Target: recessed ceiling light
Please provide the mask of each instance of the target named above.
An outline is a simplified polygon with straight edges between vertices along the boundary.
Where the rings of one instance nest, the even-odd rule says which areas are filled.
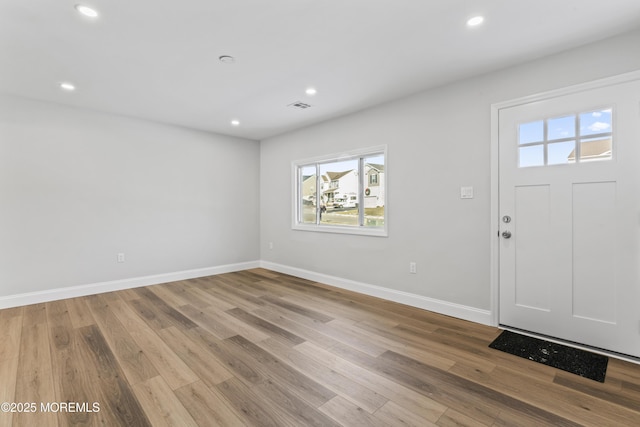
[[[74,85],[68,82],[63,82],[59,84],[59,86],[60,88],[66,91],[73,91],[76,89]]]
[[[467,21],[467,25],[471,27],[474,27],[479,25],[483,23],[484,19],[484,17],[482,16],[476,16],[471,18]]]
[[[83,15],[91,18],[95,18],[98,17],[98,12],[94,9],[88,6],[80,4],[76,4],[75,7],[76,10]]]
[[[310,87],[306,89],[305,93],[308,95],[312,96],[316,94],[317,92],[316,88]]]
[[[240,125],[240,121],[235,119],[231,121],[231,125],[235,126],[239,126]]]
[[[219,60],[224,63],[227,64],[231,64],[235,63],[235,58],[229,55],[221,55],[223,56],[219,56]]]

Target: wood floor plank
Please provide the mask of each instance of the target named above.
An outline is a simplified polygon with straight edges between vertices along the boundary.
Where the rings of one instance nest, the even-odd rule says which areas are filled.
[[[191,318],[196,323],[201,327],[207,330],[220,339],[224,339],[241,333],[237,328],[233,329],[228,326],[228,318],[223,316],[215,310],[209,310],[210,307],[202,309],[197,308],[190,304],[179,306],[180,311]],[[262,335],[261,339],[267,338],[267,335]]]
[[[4,310],[0,310],[0,319],[2,322],[2,328],[0,328],[0,379],[1,383],[0,392],[0,402],[16,402],[15,395],[18,372],[22,327],[23,320],[22,315],[22,310],[14,310],[11,312]],[[13,413],[1,411],[0,414],[0,425],[4,425],[8,426],[12,425]]]
[[[292,303],[286,301],[282,299],[267,295],[265,295],[260,298],[272,304],[279,306],[284,309],[298,314],[309,318],[316,321],[324,323],[334,320],[334,318],[318,311],[311,309]]]
[[[207,387],[202,381],[199,381],[180,388],[175,391],[176,396],[177,396],[199,426],[204,426],[213,425],[221,427],[235,427],[243,424],[242,420],[215,387],[211,388]]]
[[[236,289],[232,286],[230,286],[224,281],[219,281],[215,287],[210,287],[206,289],[206,292],[217,299],[221,300],[234,307],[249,312],[253,310],[258,309],[267,305],[265,301],[255,296],[245,293]]]
[[[277,357],[255,344],[241,336],[234,336],[224,341],[234,344],[236,348],[249,356],[254,362],[255,366],[259,366],[264,373],[264,377],[273,378],[278,380],[294,391],[302,398],[315,407],[319,406],[335,396],[335,393],[301,373]]]
[[[259,317],[245,311],[239,308],[235,308],[226,312],[226,313],[236,318],[244,323],[253,327],[273,338],[283,340],[291,345],[296,345],[304,342],[304,339]]]
[[[189,304],[189,302],[183,298],[182,299],[179,295],[168,290],[167,287],[173,285],[173,283],[168,283],[164,284],[155,285],[147,287],[149,290],[159,297],[169,305],[175,308],[179,307],[183,305]]]
[[[395,376],[400,381],[417,389],[423,389],[424,385],[421,381],[428,379],[427,389],[432,393],[434,386],[437,390],[437,396],[434,391],[434,398],[450,407],[481,421],[477,409],[484,408],[487,414],[494,418],[498,415],[493,413],[493,408],[502,409],[506,408],[515,409],[537,419],[541,423],[559,426],[563,425],[571,426],[576,424],[567,419],[533,405],[527,402],[458,376],[405,356],[389,351],[381,356],[379,361],[366,361],[368,365],[379,371],[384,370],[388,375]]]
[[[197,307],[203,308],[207,308],[211,307],[215,309],[220,311],[224,311],[232,309],[236,307],[237,305],[226,301],[215,296],[208,292],[207,293],[207,289],[199,287],[193,284],[185,285],[185,287],[188,290],[189,294],[198,299],[201,303],[201,305],[191,304]]]
[[[154,309],[151,303],[140,298],[136,299],[125,300],[132,310],[142,319],[147,323],[147,325],[156,331],[173,325],[173,323],[167,319],[164,314]]]
[[[295,349],[283,345],[277,341],[268,338],[257,345],[289,363],[301,372],[310,378],[326,387],[342,397],[372,414],[383,406],[389,399],[353,381],[341,374],[327,367],[304,355]]]
[[[47,319],[46,314],[46,305],[47,304],[43,303],[29,305],[24,307],[23,322],[24,326],[29,326],[40,323],[46,323]]]
[[[52,367],[53,377],[58,379],[53,384],[55,389],[56,397],[56,402],[87,402],[93,406],[93,402],[99,402],[99,396],[93,391],[91,374],[84,365],[78,347],[80,346],[78,333],[74,327],[69,313],[67,301],[54,301],[46,304],[49,331],[50,335]],[[69,412],[61,411],[56,414],[61,425],[98,425],[99,415],[87,411]]]
[[[264,382],[258,385],[256,389],[260,394],[262,401],[267,401],[272,403],[272,408],[280,412],[287,420],[286,424],[294,426],[325,427],[339,427],[339,424],[312,405],[305,399],[300,396],[295,389],[290,389],[285,385],[280,382],[268,377]]]
[[[387,425],[384,421],[376,418],[347,400],[339,396],[337,396],[320,407],[319,409],[334,420],[341,425],[346,426],[377,427],[386,427]]]
[[[237,413],[241,415],[244,424],[259,427],[282,427],[290,424],[280,411],[271,411],[264,408],[265,400],[255,393],[238,379],[234,378],[219,384],[216,388],[226,399],[229,404],[234,407]]]
[[[79,328],[90,325],[95,324],[95,320],[93,318],[90,310],[86,303],[86,298],[82,297],[78,298],[72,298],[65,301],[70,319],[72,324],[72,328]]]
[[[404,409],[392,401],[388,401],[385,405],[375,412],[374,416],[378,420],[384,424],[382,425],[393,427],[395,426],[400,427],[433,427],[437,425],[428,420]]]
[[[500,425],[504,418],[500,418],[501,413],[495,422],[488,424],[480,422],[473,418],[459,412],[453,409],[448,409],[438,420],[435,424],[439,427],[483,427]],[[528,418],[527,420],[528,424],[518,424],[517,422],[522,421],[522,418],[515,419],[511,418],[505,418],[510,422],[514,422],[514,424],[507,424],[508,426],[513,427],[520,426],[524,427],[531,426],[539,426],[539,421]]]
[[[183,331],[186,335],[208,351],[225,366],[234,373],[236,379],[240,379],[247,384],[254,385],[263,381],[263,377],[258,369],[247,362],[247,357],[236,351],[223,340],[219,339],[205,329],[197,327]]]
[[[147,301],[156,314],[158,318],[163,317],[169,323],[182,328],[192,328],[197,326],[192,320],[165,302],[150,290],[144,287],[134,289],[140,295],[143,300]]]
[[[539,380],[535,380],[530,377],[518,375],[518,371],[499,365],[492,374],[485,385],[519,399],[535,405],[545,411],[550,412],[580,425],[595,426],[613,424],[622,426],[633,425],[639,414],[620,405],[613,405],[609,402],[579,391],[563,387],[552,387],[550,382]]]
[[[94,401],[100,404],[100,412],[95,413],[101,418],[101,425],[134,425],[144,427],[151,425],[146,414],[135,396],[107,342],[96,324],[77,329],[79,336],[79,360],[90,372],[93,387],[89,392],[95,396],[100,396]]]
[[[167,345],[129,306],[125,301],[114,301],[109,304],[110,309],[116,314],[123,325],[140,348],[172,389],[176,389],[185,385],[198,381],[198,377]]]
[[[474,388],[468,391],[459,383],[455,382],[458,378],[443,371],[418,362],[409,358],[390,351],[385,353],[379,358],[373,358],[363,353],[355,352],[347,347],[337,348],[333,347],[332,351],[338,353],[343,357],[359,364],[393,381],[403,385],[440,403],[445,406],[453,408],[482,422],[493,422],[499,413],[500,407],[500,402],[490,398],[482,399],[481,391]],[[475,383],[469,382],[463,385],[474,387]],[[415,368],[418,364],[422,369]]]
[[[175,282],[161,285],[157,285],[164,289],[176,295],[179,299],[184,301],[189,304],[196,306],[194,307],[203,308],[207,307],[211,304],[204,299],[190,291],[193,286],[188,284],[188,281],[178,281],[180,282]]]
[[[174,326],[172,326],[157,332],[164,341],[183,361],[199,378],[202,382],[211,387],[227,380],[233,378],[233,374],[220,362],[215,358],[203,347],[186,336]]]
[[[338,372],[356,382],[399,404],[407,410],[411,411],[428,420],[435,421],[447,410],[446,406],[439,403],[396,382],[340,357],[332,353],[309,342],[294,347],[297,351]]]
[[[20,344],[20,353],[17,371],[19,374],[16,379],[15,402],[32,402],[39,406],[42,403],[56,402],[56,398],[50,353],[49,335],[46,320],[45,304],[39,304],[35,306],[29,306],[29,310],[25,309]],[[57,426],[57,415],[39,411],[33,412],[18,412],[13,414],[12,425],[17,427],[22,426]]]
[[[153,426],[158,427],[164,426],[171,427],[199,427],[196,422],[161,376],[158,376],[134,385],[133,390]]]
[[[142,382],[159,375],[157,370],[140,347],[131,336],[129,332],[116,316],[110,309],[108,304],[101,294],[87,297],[87,303],[92,313],[104,336],[118,361],[130,384],[135,384]]]

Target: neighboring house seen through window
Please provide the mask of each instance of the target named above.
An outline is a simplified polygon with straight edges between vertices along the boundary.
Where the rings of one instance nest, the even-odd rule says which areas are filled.
[[[377,147],[370,149],[354,151],[347,154],[334,155],[294,162],[294,214],[293,229],[387,236],[385,215],[386,205],[386,187],[385,183],[386,165],[386,147]]]

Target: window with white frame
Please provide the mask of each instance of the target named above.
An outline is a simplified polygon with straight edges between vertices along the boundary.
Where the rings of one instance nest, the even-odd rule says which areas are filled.
[[[303,160],[293,162],[294,197],[293,228],[298,230],[319,231],[383,236],[387,236],[386,205],[386,146],[367,149]]]

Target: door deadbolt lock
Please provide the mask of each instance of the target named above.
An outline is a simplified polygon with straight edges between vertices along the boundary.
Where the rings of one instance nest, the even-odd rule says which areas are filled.
[[[507,215],[506,215],[502,217],[502,221],[505,223],[510,223],[511,221],[511,217]]]

